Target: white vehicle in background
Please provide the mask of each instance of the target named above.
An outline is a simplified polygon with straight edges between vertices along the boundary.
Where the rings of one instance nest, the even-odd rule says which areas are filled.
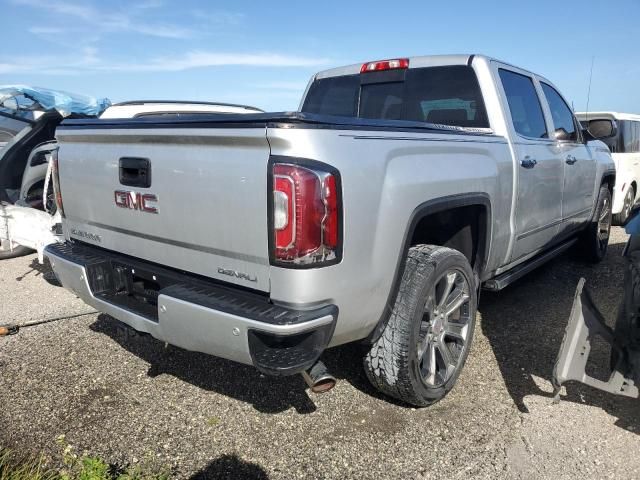
[[[615,136],[601,140],[609,147],[616,166],[616,181],[614,186],[612,208],[614,224],[622,225],[628,220],[631,210],[640,197],[640,115],[635,114],[611,112],[591,112],[587,113],[575,113],[578,119],[584,127],[593,130],[599,120],[614,120],[617,126],[617,132]]]
[[[60,217],[56,210],[52,187],[49,180],[51,172],[49,160],[52,152],[57,149],[54,130],[63,118],[60,110],[73,100],[73,108],[68,113],[72,118],[78,114],[86,115],[92,99],[43,89],[26,87],[14,90],[0,87],[0,173],[0,259],[16,257],[36,250],[41,262],[44,247],[61,239]],[[104,103],[102,107],[90,112],[102,119],[125,119],[146,117],[157,119],[172,119],[203,114],[254,114],[263,112],[259,108],[243,105],[195,101],[139,100],[114,104]],[[3,91],[9,92],[2,98]]]
[[[111,106],[102,113],[99,118],[104,119],[127,118],[154,117],[156,118],[164,116],[172,118],[203,113],[262,113],[263,111],[257,108],[245,105],[196,101],[185,102],[181,101],[153,100],[139,100],[118,103]]]

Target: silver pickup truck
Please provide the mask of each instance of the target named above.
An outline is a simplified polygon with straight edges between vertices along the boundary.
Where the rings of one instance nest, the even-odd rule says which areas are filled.
[[[48,246],[45,252],[62,284],[89,304],[136,329],[174,345],[252,365],[272,376],[302,373],[316,392],[334,383],[318,360],[326,348],[359,340],[369,346],[363,366],[373,385],[386,394],[420,407],[442,399],[453,386],[465,362],[473,336],[480,288],[498,290],[574,244],[590,262],[602,260],[607,248],[611,217],[611,190],[616,176],[607,146],[579,126],[569,106],[551,82],[535,74],[481,55],[457,55],[402,58],[348,66],[317,73],[310,81],[299,112],[150,119],[65,121],[56,133],[60,146],[54,170],[54,186],[67,243]],[[600,138],[616,133],[612,122],[598,128]]]

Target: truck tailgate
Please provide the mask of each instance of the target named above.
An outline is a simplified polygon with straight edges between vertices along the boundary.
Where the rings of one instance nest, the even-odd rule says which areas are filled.
[[[66,234],[71,238],[163,265],[263,291],[269,291],[269,262],[267,216],[267,169],[269,149],[264,126],[255,125],[243,128],[95,128],[62,128],[58,130],[60,183],[66,218]],[[150,187],[126,185],[128,180],[121,181],[123,158],[148,159]],[[148,194],[147,210],[140,208],[140,195]],[[124,174],[131,176],[131,169]]]

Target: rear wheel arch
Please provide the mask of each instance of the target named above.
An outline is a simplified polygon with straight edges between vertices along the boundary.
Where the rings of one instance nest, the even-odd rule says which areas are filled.
[[[410,217],[405,231],[401,249],[397,259],[392,285],[380,319],[367,339],[368,343],[374,342],[380,337],[389,318],[402,279],[405,263],[409,250],[412,246],[427,243],[452,248],[463,253],[471,265],[477,280],[482,276],[488,258],[491,234],[492,214],[490,198],[488,194],[481,192],[448,196],[428,201],[415,208]],[[444,232],[426,228],[434,225],[431,220],[442,221],[453,214],[458,223],[454,223],[450,230]],[[473,222],[466,228],[457,228],[467,226],[462,220],[470,219],[474,211]],[[434,236],[428,236],[434,234],[444,241],[434,241]],[[443,224],[435,223],[436,227]],[[471,244],[468,243],[471,236]]]

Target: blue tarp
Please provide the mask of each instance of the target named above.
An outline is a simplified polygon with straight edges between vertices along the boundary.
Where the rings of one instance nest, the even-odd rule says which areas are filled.
[[[100,99],[88,96],[73,94],[62,91],[58,91],[37,87],[32,87],[21,85],[6,85],[0,87],[0,104],[12,97],[22,95],[32,100],[41,106],[43,110],[48,111],[56,110],[64,117],[74,114],[78,114],[90,116],[99,116],[105,109],[111,105],[111,101],[105,97]]]
[[[637,211],[636,213],[635,211],[633,218],[629,220],[625,227],[625,230],[627,234],[632,235],[636,235],[640,234],[640,216]]]

